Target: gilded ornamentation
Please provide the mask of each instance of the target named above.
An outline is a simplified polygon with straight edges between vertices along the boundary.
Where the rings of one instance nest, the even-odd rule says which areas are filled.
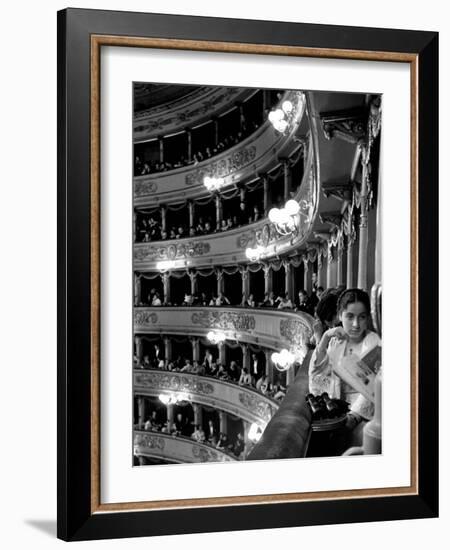
[[[280,320],[280,332],[281,336],[290,342],[292,346],[297,347],[302,347],[306,345],[312,335],[311,330],[305,321],[300,318],[296,319],[284,319]]]
[[[224,330],[228,330],[249,332],[255,328],[255,319],[253,316],[241,313],[217,311],[204,311],[200,312],[192,313],[192,322],[206,328],[215,328]]]
[[[262,419],[266,422],[269,422],[276,410],[270,403],[261,399],[255,394],[249,392],[244,393],[239,393],[239,401],[244,407],[252,412],[257,416]]]
[[[223,453],[220,453],[212,449],[209,449],[203,446],[196,445],[192,445],[192,454],[194,458],[198,459],[199,462],[216,462],[231,461],[234,460]]]
[[[135,196],[138,197],[154,194],[158,191],[158,186],[156,182],[152,181],[136,181],[135,186]]]
[[[135,386],[174,391],[188,392],[206,395],[210,395],[214,393],[214,386],[208,382],[199,379],[195,376],[188,376],[181,374],[169,373],[165,372],[161,373],[151,371],[153,372],[136,372],[134,378]]]
[[[255,159],[256,153],[256,147],[252,145],[232,153],[232,154],[193,171],[186,175],[185,184],[189,186],[196,185],[203,185],[204,178],[207,176],[212,177],[220,177],[222,178],[232,174],[250,163]]]
[[[134,260],[140,262],[145,261],[170,260],[190,258],[207,254],[210,250],[210,244],[202,241],[188,241],[164,246],[144,245],[140,244],[134,247]]]
[[[139,434],[135,434],[134,441],[134,445],[138,447],[144,447],[148,449],[156,449],[160,451],[164,450],[165,446],[165,442],[163,437],[159,437],[154,435],[145,434],[141,434],[137,433]]]
[[[135,311],[134,314],[134,324],[139,326],[143,326],[151,324],[154,324],[158,322],[158,317],[156,313],[147,311]]]

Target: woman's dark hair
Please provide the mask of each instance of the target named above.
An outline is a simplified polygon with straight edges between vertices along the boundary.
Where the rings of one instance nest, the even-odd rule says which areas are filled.
[[[320,299],[316,307],[316,314],[319,320],[324,324],[329,323],[331,324],[337,313],[338,294],[332,289],[327,289],[323,294]]]
[[[370,299],[368,294],[364,291],[360,289],[348,289],[341,293],[337,305],[337,309],[340,314],[346,309],[349,304],[353,303],[360,302],[364,305],[367,312],[369,315],[371,310],[370,305]]]

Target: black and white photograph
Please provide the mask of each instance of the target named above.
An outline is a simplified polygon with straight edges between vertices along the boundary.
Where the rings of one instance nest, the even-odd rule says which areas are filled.
[[[214,86],[133,82],[133,286],[133,339],[130,354],[133,382],[133,466],[307,458],[382,454],[382,339],[381,302],[382,288],[380,164],[380,141],[382,137],[382,94]]]

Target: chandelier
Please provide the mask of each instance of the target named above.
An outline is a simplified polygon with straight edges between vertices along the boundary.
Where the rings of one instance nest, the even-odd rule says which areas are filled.
[[[220,189],[224,184],[225,183],[223,178],[209,177],[211,176],[205,176],[203,182],[208,191],[212,192],[220,190]]]
[[[189,398],[187,394],[183,393],[170,393],[168,394],[161,394],[159,395],[159,399],[163,404],[167,405],[171,405],[180,403],[184,401],[189,401]]]
[[[226,335],[222,332],[217,332],[212,331],[208,332],[207,337],[210,342],[214,344],[217,344],[226,340]]]
[[[287,100],[282,103],[281,108],[275,109],[269,113],[268,118],[271,123],[276,130],[281,133],[284,134],[288,128],[292,118],[293,114],[293,105],[291,101]]]
[[[284,349],[280,352],[276,352],[272,353],[271,357],[272,361],[277,369],[282,372],[288,370],[292,366],[296,359],[296,356],[290,352],[286,349]]]
[[[256,443],[260,440],[263,434],[264,429],[259,425],[257,423],[253,423],[250,428],[248,432],[248,438],[252,441]]]
[[[277,232],[284,236],[297,234],[298,228],[298,214],[300,210],[300,207],[297,201],[292,199],[287,201],[284,207],[280,209],[276,208],[272,208],[269,212],[269,220],[275,225]]]

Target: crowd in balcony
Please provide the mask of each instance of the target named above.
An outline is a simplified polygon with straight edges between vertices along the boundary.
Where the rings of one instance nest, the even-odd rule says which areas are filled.
[[[180,412],[178,412],[172,426],[169,421],[162,422],[159,418],[156,410],[153,410],[145,422],[143,428],[146,431],[158,432],[162,433],[169,434],[175,437],[188,438],[197,442],[208,445],[218,450],[233,454],[236,458],[240,458],[248,452],[242,432],[238,432],[234,437],[229,436],[225,433],[219,431],[212,420],[210,419],[205,429],[202,425],[196,424]]]
[[[194,237],[227,231],[235,228],[255,222],[262,218],[262,206],[257,204],[250,209],[242,201],[236,214],[228,216],[222,219],[219,225],[213,220],[211,216],[206,217],[200,216],[195,224],[190,227],[182,223],[172,226],[164,230],[161,223],[151,215],[145,216],[143,215],[138,218],[136,232],[136,242],[151,242],[165,240],[175,240],[190,237]]]

